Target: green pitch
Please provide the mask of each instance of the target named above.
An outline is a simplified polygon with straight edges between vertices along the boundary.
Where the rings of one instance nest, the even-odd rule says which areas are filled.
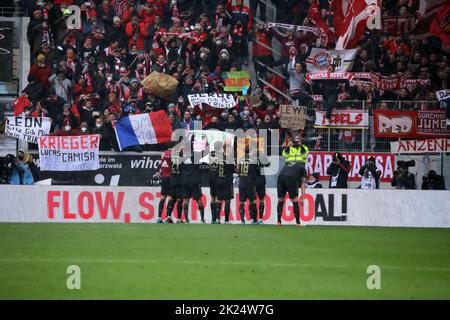
[[[374,228],[340,227],[317,227],[309,226],[304,228],[267,226],[213,225],[97,224],[0,224],[0,298],[53,299],[238,299],[414,299],[426,298],[450,299],[450,229]],[[81,290],[68,290],[66,269],[71,264],[81,268]],[[381,270],[381,289],[368,290],[367,285],[367,268],[371,265],[378,265]]]

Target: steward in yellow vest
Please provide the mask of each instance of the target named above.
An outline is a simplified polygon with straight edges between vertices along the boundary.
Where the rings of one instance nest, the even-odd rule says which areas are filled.
[[[292,161],[296,161],[306,163],[307,158],[309,153],[309,150],[307,146],[301,143],[301,139],[300,135],[295,135],[293,139],[293,143],[289,146],[284,149],[281,155],[285,158],[286,162]]]

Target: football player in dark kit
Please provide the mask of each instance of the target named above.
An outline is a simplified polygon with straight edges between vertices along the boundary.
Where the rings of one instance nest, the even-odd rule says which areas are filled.
[[[221,203],[217,199],[217,184],[218,164],[222,161],[223,155],[222,151],[223,149],[223,145],[222,141],[216,141],[214,144],[214,150],[209,151],[209,182],[211,201],[211,218],[212,216],[211,224],[216,224],[216,223],[220,224],[220,215]]]
[[[258,213],[256,203],[256,192],[260,198],[260,200],[264,203],[264,198],[266,195],[266,181],[264,176],[261,176],[261,167],[268,163],[267,157],[263,154],[260,154],[256,145],[251,147],[250,143],[246,141],[244,155],[237,160],[237,170],[239,177],[239,212],[241,216],[241,223],[245,225],[245,202],[249,200],[249,206],[250,216],[252,220],[252,224],[258,224]],[[264,210],[264,204],[260,208],[260,223],[262,223],[262,218]]]
[[[189,224],[189,203],[191,198],[197,202],[201,218],[201,223],[205,223],[204,216],[204,207],[202,199],[201,182],[201,176],[200,161],[202,153],[193,151],[193,147],[194,135],[192,138],[184,144],[183,157],[182,164],[181,177],[183,192],[182,190],[183,202],[183,210],[185,218],[185,222]]]
[[[171,158],[171,166],[170,185],[170,189],[169,194],[171,198],[168,203],[167,209],[168,215],[172,212],[176,202],[177,206],[177,223],[181,223],[182,213],[182,182],[181,178],[182,158],[182,144],[179,144],[172,149]]]
[[[161,162],[159,167],[157,171],[154,176],[161,180],[161,196],[158,208],[158,216],[157,223],[163,223],[162,218],[162,214],[166,200],[168,199],[167,211],[167,215],[166,222],[168,223],[172,223],[171,215],[173,208],[173,203],[170,207],[171,211],[169,211],[169,204],[172,200],[172,197],[170,196],[171,182],[171,171],[172,167],[171,154],[171,149],[164,151],[161,155]]]
[[[268,167],[270,164],[269,160],[267,156],[263,151],[262,153],[258,147],[257,162],[257,168],[255,176],[253,177],[256,194],[258,198],[257,209],[259,213],[259,218],[258,223],[263,224],[262,219],[264,215],[265,206],[266,186],[266,180],[265,176],[261,171],[264,167]]]
[[[256,196],[255,191],[255,187],[254,183],[257,171],[259,171],[257,159],[257,148],[252,148],[251,152],[249,144],[245,144],[245,152],[243,156],[238,159],[237,164],[237,170],[239,177],[239,210],[241,218],[241,224],[245,224],[245,204],[248,199],[249,201],[249,208],[250,216],[252,220],[251,224],[258,224],[257,217],[257,209],[255,201]]]
[[[281,221],[282,213],[284,206],[284,199],[287,192],[293,204],[294,214],[296,221],[296,226],[301,226],[299,214],[300,211],[298,197],[298,190],[301,186],[302,204],[303,204],[306,186],[306,177],[307,175],[305,167],[304,162],[300,161],[287,161],[284,167],[281,171],[278,177],[277,186],[278,201],[277,210],[277,224],[281,226]]]
[[[223,147],[222,157],[218,164],[217,170],[216,191],[217,198],[219,202],[219,216],[222,203],[224,203],[225,219],[225,224],[229,224],[230,208],[231,199],[233,199],[233,174],[235,169],[234,156],[232,156],[231,149],[227,144],[224,144]],[[220,220],[220,216],[215,217]]]

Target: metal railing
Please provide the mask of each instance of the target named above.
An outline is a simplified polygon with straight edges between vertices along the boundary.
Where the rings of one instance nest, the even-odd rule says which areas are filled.
[[[0,7],[0,16],[7,17],[20,17],[27,16],[28,14],[27,9],[20,7]]]
[[[436,110],[445,109],[444,103],[437,101],[380,101],[376,103],[367,103],[363,100],[347,100],[340,102],[336,110],[350,108],[354,110],[367,110],[369,117],[368,129],[346,129],[324,128],[317,128],[314,126],[315,116],[315,110],[325,111],[324,106],[322,101],[310,101],[306,104],[309,121],[306,122],[305,131],[306,141],[310,141],[309,146],[312,150],[335,151],[372,152],[390,152],[390,142],[398,139],[392,138],[376,138],[374,135],[374,121],[372,111],[377,109],[398,110]]]

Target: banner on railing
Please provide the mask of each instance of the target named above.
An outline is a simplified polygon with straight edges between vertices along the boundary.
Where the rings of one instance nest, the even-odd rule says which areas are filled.
[[[50,131],[51,125],[51,119],[47,117],[42,117],[38,118],[34,117],[17,117],[7,116],[6,119],[5,133],[7,135],[30,143],[37,144],[40,136],[48,135]]]
[[[445,153],[450,152],[450,140],[443,138],[441,139],[426,139],[406,140],[402,140],[391,142],[391,153],[396,154],[413,154],[436,153]]]
[[[441,110],[421,111],[397,110],[374,110],[374,136],[378,138],[431,138],[450,137],[450,130],[446,125],[446,116],[445,111]]]
[[[356,49],[344,50],[329,50],[318,48],[312,48],[310,54],[306,60],[306,67],[308,72],[322,72],[327,70],[327,66],[331,64],[335,65],[335,72],[345,72],[351,69],[356,55]]]
[[[188,94],[189,103],[193,106],[201,106],[203,103],[215,108],[226,109],[232,108],[237,104],[232,94],[226,93],[201,93],[197,94]]]
[[[84,135],[82,136],[43,136],[39,138],[39,151],[40,171],[76,171],[95,170],[100,168],[99,159],[99,135]]]
[[[446,99],[450,99],[450,89],[446,89],[444,90],[436,91],[436,96],[439,101],[446,100]]]
[[[307,81],[316,80],[331,80],[329,79],[336,80],[351,80],[354,78],[355,74],[350,72],[310,72],[312,73],[307,73],[305,78]]]
[[[358,172],[370,157],[374,157],[377,168],[377,170],[381,171],[381,182],[391,182],[395,165],[395,156],[387,153],[366,153],[351,152],[342,154],[351,164],[351,169],[348,176],[348,181],[361,181],[361,177]],[[334,152],[328,152],[312,151],[308,156],[305,168],[306,168],[308,174],[319,173],[319,180],[329,180],[330,176],[326,172],[332,161]]]
[[[271,28],[275,27],[284,29],[288,30],[301,31],[310,32],[318,35],[320,34],[320,30],[318,28],[305,26],[298,25],[294,25],[282,23],[277,23],[269,22],[265,25],[269,28]]]
[[[326,111],[315,110],[316,118],[314,125],[315,128],[327,128],[350,129],[368,129],[369,123],[369,116],[367,110],[356,110],[350,109],[348,110],[333,110],[328,124],[325,123],[326,117]]]
[[[380,75],[375,73],[359,72],[332,72],[334,73],[326,72],[308,72],[305,78],[307,81],[318,80],[322,80],[333,79],[354,81],[356,79],[364,79],[369,80],[373,87],[379,90],[398,90],[402,88],[410,88],[415,85],[425,86],[431,83],[429,79],[408,79],[404,76],[388,77]]]

